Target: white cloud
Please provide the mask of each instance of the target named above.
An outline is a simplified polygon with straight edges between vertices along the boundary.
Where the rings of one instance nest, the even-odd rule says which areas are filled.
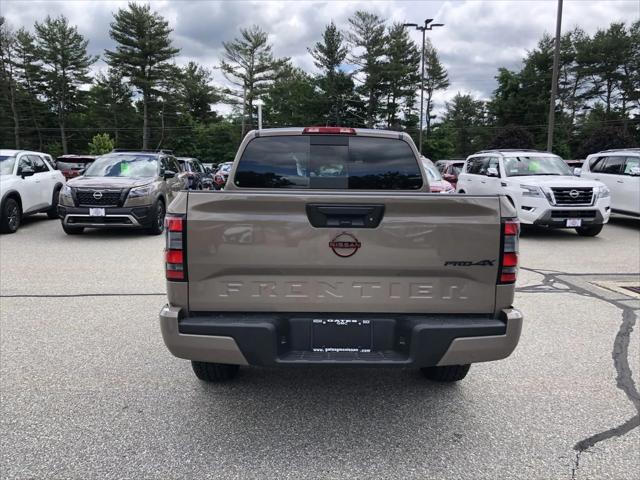
[[[177,61],[181,64],[194,60],[210,68],[218,64],[224,41],[232,40],[240,29],[255,23],[267,31],[276,55],[292,57],[293,63],[310,72],[315,68],[307,51],[320,37],[325,26],[332,20],[343,30],[348,29],[348,18],[358,9],[375,12],[390,23],[407,21],[419,23],[425,18],[433,18],[446,25],[428,33],[450,74],[451,88],[437,96],[439,103],[449,99],[458,91],[471,92],[481,98],[487,98],[496,86],[495,79],[498,67],[517,68],[526,52],[534,47],[544,33],[551,33],[555,30],[556,1],[486,0],[444,1],[298,1],[255,1],[153,0],[151,6],[168,19],[174,31],[174,44],[182,49]],[[99,54],[114,45],[108,34],[113,12],[127,4],[124,0],[47,1],[35,0],[2,0],[2,13],[14,28],[32,28],[34,21],[42,21],[46,15],[65,14],[90,41],[90,53]],[[610,0],[604,1],[577,0],[564,2],[563,32],[579,26],[591,34],[615,21],[632,22],[640,17],[640,2],[636,0]],[[224,82],[220,71],[214,73],[216,82]],[[412,32],[413,39],[420,42],[420,32]]]

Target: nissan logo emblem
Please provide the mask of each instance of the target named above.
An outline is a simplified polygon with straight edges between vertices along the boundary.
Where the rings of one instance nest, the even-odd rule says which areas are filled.
[[[574,199],[578,197],[580,194],[580,192],[574,189],[569,192],[570,197]]]
[[[96,200],[100,200],[103,196],[102,192],[98,191],[95,191],[93,194],[93,198]]]
[[[337,236],[329,242],[329,246],[334,253],[338,256],[343,258],[347,258],[353,256],[361,246],[361,243],[352,235],[348,233],[344,232]]]

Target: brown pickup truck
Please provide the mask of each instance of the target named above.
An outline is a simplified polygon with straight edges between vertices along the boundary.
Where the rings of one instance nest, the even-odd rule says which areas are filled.
[[[309,365],[419,367],[428,379],[455,382],[465,377],[471,363],[507,358],[517,345],[523,321],[522,314],[512,306],[518,259],[518,225],[513,207],[503,196],[432,195],[415,146],[409,136],[399,132],[331,127],[310,127],[251,131],[242,142],[223,192],[181,191],[168,209],[165,253],[168,303],[160,312],[160,326],[166,346],[175,356],[191,360],[196,376],[205,381],[222,381],[236,376],[240,365],[287,366]]]

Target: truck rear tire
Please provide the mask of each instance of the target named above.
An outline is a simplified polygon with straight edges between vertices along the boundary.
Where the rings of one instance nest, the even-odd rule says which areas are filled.
[[[456,382],[465,378],[470,368],[470,364],[466,364],[464,365],[454,365],[440,366],[421,368],[421,372],[427,379],[439,382]]]
[[[221,364],[204,362],[192,361],[191,363],[194,372],[198,379],[208,382],[222,382],[230,380],[237,376],[239,369],[238,365]]]
[[[598,224],[600,225],[596,225],[581,227],[576,228],[576,231],[579,236],[592,237],[596,236],[601,232],[603,228],[603,224]]]

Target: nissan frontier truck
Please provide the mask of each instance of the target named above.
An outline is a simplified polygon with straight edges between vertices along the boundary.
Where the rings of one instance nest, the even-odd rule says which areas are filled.
[[[190,360],[197,378],[213,382],[233,379],[241,366],[347,366],[419,368],[430,380],[452,382],[464,379],[472,363],[499,360],[511,355],[519,340],[524,316],[512,306],[518,263],[519,226],[513,205],[500,195],[432,195],[418,151],[407,133],[337,127],[308,127],[251,131],[241,142],[224,191],[181,191],[170,205],[167,212],[165,261],[168,301],[159,314],[164,343],[174,356]]]

